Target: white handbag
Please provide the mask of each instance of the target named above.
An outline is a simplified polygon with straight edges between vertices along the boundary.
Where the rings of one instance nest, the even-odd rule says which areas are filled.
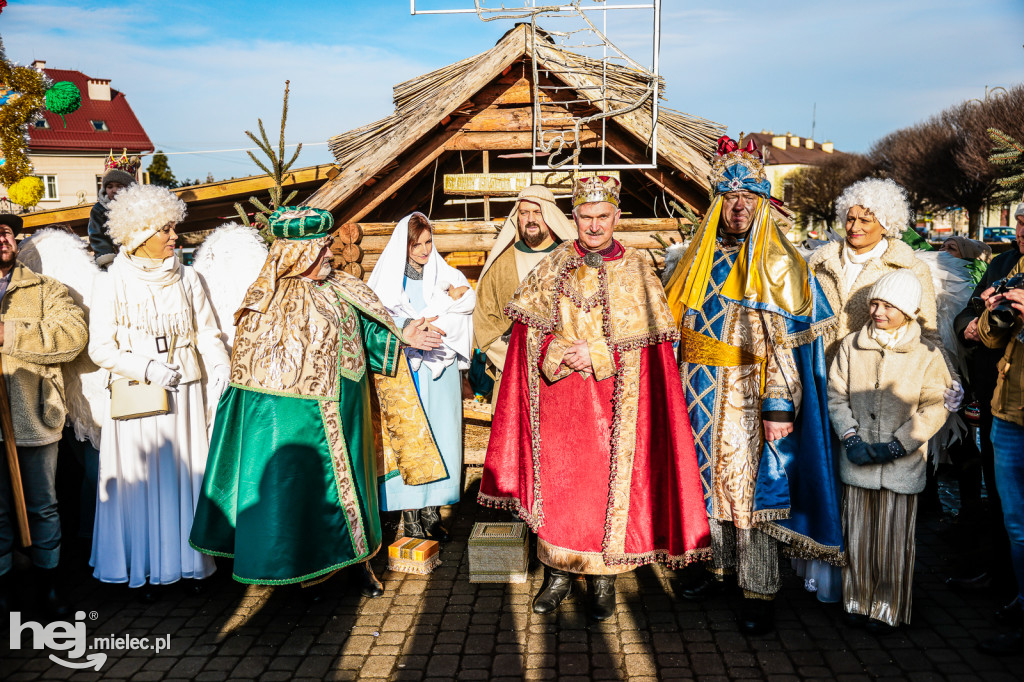
[[[128,420],[157,415],[166,414],[170,411],[167,392],[163,387],[144,380],[140,381],[127,378],[121,378],[112,381],[109,386],[111,397],[111,418],[115,420]],[[172,335],[167,354],[167,362],[170,363],[174,352],[176,337]]]

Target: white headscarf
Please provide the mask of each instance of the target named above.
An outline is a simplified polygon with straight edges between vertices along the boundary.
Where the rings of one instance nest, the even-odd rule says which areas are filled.
[[[472,314],[476,301],[475,293],[471,287],[460,299],[454,300],[446,293],[449,287],[469,286],[468,280],[461,272],[447,264],[434,246],[423,270],[423,294],[426,307],[420,310],[414,308],[404,287],[405,270],[408,257],[408,224],[411,216],[407,216],[398,223],[371,274],[368,284],[394,319],[417,319],[421,317],[439,317],[432,324],[445,332],[441,347],[432,351],[422,351],[410,348],[406,350],[412,370],[417,371],[424,362],[435,379],[440,375],[443,369],[457,360],[459,369],[468,369],[472,354]]]

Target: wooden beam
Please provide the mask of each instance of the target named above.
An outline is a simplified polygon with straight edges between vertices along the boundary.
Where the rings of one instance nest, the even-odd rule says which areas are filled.
[[[202,203],[229,200],[244,200],[253,194],[270,189],[275,184],[268,175],[239,178],[201,185],[178,188],[172,191],[189,205],[189,215],[186,219],[186,225],[192,221],[193,215]],[[26,228],[36,228],[59,222],[67,222],[73,225],[80,221],[87,222],[93,203],[30,213],[23,216]],[[298,188],[302,185],[327,181],[329,172],[335,167],[332,163],[298,169],[285,175],[283,187],[289,190]],[[234,214],[234,209],[229,204],[224,214]]]
[[[463,131],[445,143],[446,149],[454,151],[463,150],[491,150],[528,151],[532,149],[532,131]],[[599,140],[597,134],[590,130],[583,129],[580,136],[581,145],[585,147],[595,147]],[[566,136],[567,141],[572,141],[573,137],[571,133]]]
[[[434,245],[440,253],[445,254],[455,252],[490,251],[494,244],[497,235],[493,233],[488,234],[484,233],[465,232],[456,234],[434,234]],[[626,231],[616,232],[616,238],[626,246],[648,249],[662,247],[653,235],[659,235],[668,241],[670,237],[680,241],[684,234],[678,229],[666,230]],[[391,236],[364,236],[359,245],[365,254],[378,254],[383,251]]]
[[[274,186],[274,180],[269,176],[263,175],[174,189],[174,193],[185,202],[209,201],[221,198],[250,195],[257,192],[268,190]],[[309,182],[328,181],[328,171],[333,167],[333,163],[300,169],[286,174],[283,179],[282,186],[293,189],[297,185]]]
[[[622,218],[615,229],[616,233],[629,232],[677,231],[689,225],[687,221],[675,218]],[[490,234],[496,235],[503,223],[504,219],[487,222],[483,221],[436,221],[432,223],[433,233],[437,235],[457,235],[469,233]],[[358,224],[363,237],[373,237],[390,236],[397,224],[393,223],[362,222]]]
[[[695,188],[687,187],[670,173],[659,167],[658,169],[639,169],[638,171],[660,188],[677,200],[699,215],[704,211],[700,208],[707,197],[698,193]],[[614,123],[606,127],[605,140],[609,149],[629,163],[641,164],[650,162],[648,158],[638,150],[636,142],[628,138],[617,130]]]
[[[461,125],[462,130],[487,132],[496,131],[533,131],[533,108],[528,106],[510,107],[502,107],[490,106],[476,113]],[[588,115],[599,112],[592,107],[573,107],[578,110],[570,113],[565,106],[555,105],[542,105],[541,109],[545,120],[545,129],[573,129],[574,114]]]
[[[682,233],[675,231],[652,231],[650,232],[616,234],[616,239],[625,246],[645,250],[655,250],[663,248],[662,244],[654,237],[657,235],[667,242],[682,242]],[[453,236],[439,238],[436,242],[439,252],[444,254],[455,253],[481,253],[486,254],[492,246],[470,248],[482,240],[466,241],[451,240]],[[364,248],[360,263],[365,273],[364,279],[368,277],[379,258],[384,246],[377,242],[372,250]],[[474,268],[461,268],[465,272]],[[647,251],[656,262],[651,252]],[[493,245],[493,237],[490,244]]]
[[[397,190],[446,151],[444,143],[459,133],[458,128],[448,128],[421,144],[392,171],[382,178],[354,201],[351,205],[345,207],[334,218],[339,222],[357,222],[386,200]],[[309,199],[311,206],[314,199],[320,192]]]

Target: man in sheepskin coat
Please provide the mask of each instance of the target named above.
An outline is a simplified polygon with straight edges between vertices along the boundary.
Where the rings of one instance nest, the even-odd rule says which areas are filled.
[[[22,219],[12,215],[0,215],[0,351],[3,355],[3,374],[7,384],[32,543],[30,554],[36,569],[37,605],[53,617],[63,616],[70,610],[60,597],[55,573],[59,558],[61,535],[54,484],[57,460],[57,443],[61,437],[66,415],[63,380],[60,365],[74,359],[87,344],[88,332],[83,311],[74,303],[65,286],[54,279],[38,274],[16,260],[18,251],[14,233],[22,228]],[[16,523],[8,467],[0,465],[0,613],[11,609],[13,550],[16,534]]]

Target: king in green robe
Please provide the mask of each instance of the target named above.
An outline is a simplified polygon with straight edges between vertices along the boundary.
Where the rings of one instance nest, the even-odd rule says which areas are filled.
[[[238,582],[277,585],[320,579],[343,567],[370,559],[383,543],[376,488],[377,478],[397,470],[408,485],[428,483],[448,476],[420,405],[402,349],[406,341],[372,291],[362,281],[343,272],[332,272],[323,252],[329,249],[332,220],[329,212],[301,207],[279,209],[271,218],[271,231],[277,236],[258,279],[250,287],[235,317],[236,333],[231,362],[231,383],[218,404],[208,463],[189,543],[199,552],[234,558],[233,576]],[[379,409],[379,428],[372,416]]]

